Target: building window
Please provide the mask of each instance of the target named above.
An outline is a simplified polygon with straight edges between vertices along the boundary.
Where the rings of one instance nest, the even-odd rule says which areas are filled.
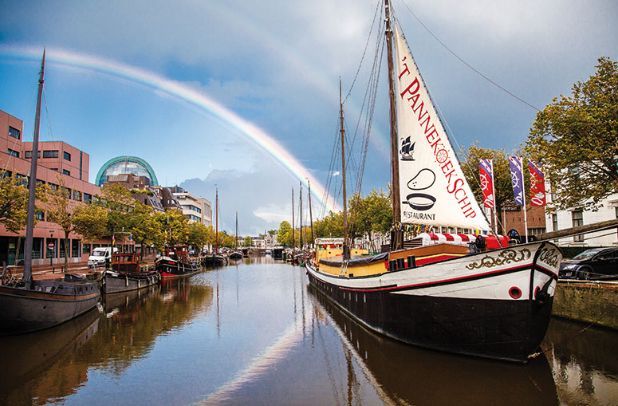
[[[15,157],[19,158],[20,154],[18,151],[13,150],[9,148],[10,149],[7,149],[8,154],[14,157]]]
[[[10,136],[17,139],[21,139],[21,132],[20,130],[13,127],[9,126],[9,136]]]
[[[70,161],[71,161],[71,154],[65,151],[64,150],[63,155],[65,160]]]
[[[58,150],[46,150],[44,151],[43,152],[43,158],[58,158]]]
[[[45,220],[44,216],[44,212],[42,211],[37,210],[35,213],[35,217],[37,221],[43,221]]]
[[[552,231],[557,231],[558,229],[558,217],[556,213],[553,213],[552,216]]]
[[[49,183],[50,189],[54,191],[58,189],[59,186],[57,184]]]
[[[92,201],[92,195],[87,193],[84,193],[83,196],[83,201],[86,203],[91,203]]]
[[[32,151],[25,151],[24,155],[26,159],[28,159],[32,158]],[[41,156],[41,151],[38,151],[37,157],[40,158]]]
[[[576,227],[584,225],[583,220],[583,212],[580,208],[580,210],[574,210],[572,213],[572,223],[573,227]],[[583,242],[584,240],[584,234],[574,235],[574,242]]]
[[[83,244],[82,249],[83,247],[82,252],[84,254],[89,254],[91,251],[91,245],[89,244]]]
[[[70,171],[69,171],[65,169],[63,169],[62,172],[63,174],[69,176],[71,175]]]
[[[82,195],[80,191],[74,190],[73,189],[73,194],[72,199],[77,201],[81,201],[82,199]]]
[[[74,239],[72,240],[71,241],[72,245],[71,246],[71,257],[77,257],[81,256],[80,253],[80,240]]]

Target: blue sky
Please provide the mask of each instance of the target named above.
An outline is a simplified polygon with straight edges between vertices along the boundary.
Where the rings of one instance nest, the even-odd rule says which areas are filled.
[[[0,24],[0,45],[51,47],[107,59],[156,73],[199,90],[237,114],[261,127],[295,156],[320,181],[325,184],[338,113],[338,77],[342,78],[344,91],[349,87],[361,59],[377,0],[251,1],[131,1],[65,1],[31,2],[3,0]],[[536,112],[488,83],[451,56],[408,12],[406,5],[451,49],[482,72],[535,106],[543,107],[556,96],[568,93],[572,84],[591,75],[598,56],[616,57],[618,3],[611,1],[517,1],[445,1],[395,0],[393,5],[426,82],[457,142],[465,147],[473,144],[512,151],[524,141]],[[222,227],[232,230],[234,211],[239,211],[241,233],[254,233],[274,227],[290,213],[290,188],[299,182],[268,153],[214,117],[182,101],[126,79],[87,70],[49,64],[46,80],[46,112],[42,125],[42,140],[64,140],[91,154],[91,181],[103,163],[116,155],[137,155],[150,162],[162,184],[182,184],[214,201],[214,183],[222,188]],[[25,120],[25,135],[32,134],[38,61],[0,53],[0,108]],[[365,192],[375,187],[384,189],[388,181],[386,88],[381,85],[364,181]],[[366,63],[346,108],[348,130],[354,129],[365,89],[368,69]]]

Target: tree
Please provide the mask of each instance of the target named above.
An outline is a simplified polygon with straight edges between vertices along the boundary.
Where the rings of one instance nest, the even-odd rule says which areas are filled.
[[[73,215],[74,231],[78,233],[86,240],[94,240],[99,239],[108,234],[107,233],[108,210],[103,207],[93,204],[80,204],[74,208]]]
[[[292,229],[290,223],[286,221],[282,221],[277,232],[277,241],[282,245],[286,247],[291,247],[293,238]]]
[[[28,189],[22,185],[19,179],[11,176],[0,176],[0,224],[4,225],[7,230],[16,233],[25,227],[27,218]]]
[[[493,163],[495,194],[496,209],[498,212],[502,209],[503,205],[514,205],[514,198],[508,157],[505,151],[478,147],[475,145],[471,145],[465,154],[466,159],[461,162],[462,169],[475,197],[476,201],[482,206],[483,199],[480,185],[479,162],[482,159],[491,159]],[[529,186],[529,177],[528,172],[524,169],[525,184]],[[530,199],[526,198],[527,202]]]
[[[135,208],[138,202],[134,200],[129,190],[122,185],[110,183],[106,183],[101,190],[101,194],[98,204],[108,209],[107,229],[110,236],[117,232],[122,231],[128,232],[131,226],[131,219],[130,214]]]
[[[250,236],[246,236],[245,238],[244,236],[243,245],[245,247],[251,247],[252,245],[252,238]]]
[[[188,224],[188,233],[187,240],[188,244],[201,251],[208,242],[209,236],[209,232],[208,227],[201,223],[194,222]]]
[[[526,145],[526,149],[533,160],[540,162],[551,184],[554,204],[559,208],[564,209],[581,206],[589,202],[593,208],[604,198],[611,194],[618,192],[618,63],[608,58],[603,57],[598,59],[595,73],[585,82],[578,82],[573,85],[571,96],[560,96],[538,113],[530,131]]]
[[[171,209],[164,212],[159,212],[154,216],[159,226],[164,232],[165,238],[164,240],[166,245],[172,246],[180,244],[186,244],[188,235],[188,220],[179,210]]]
[[[140,254],[141,259],[143,259],[144,249],[146,245],[153,245],[160,250],[163,249],[165,242],[165,236],[164,231],[160,224],[157,220],[154,211],[151,207],[138,202],[136,202],[134,209],[129,214],[129,230],[135,242],[140,244],[141,249]]]
[[[64,235],[64,271],[66,272],[68,268],[68,258],[70,250],[69,241],[69,234],[75,230],[75,207],[76,203],[70,201],[70,191],[65,187],[61,184],[56,190],[48,189],[45,201],[47,212],[47,217],[48,221],[58,224],[63,229]]]

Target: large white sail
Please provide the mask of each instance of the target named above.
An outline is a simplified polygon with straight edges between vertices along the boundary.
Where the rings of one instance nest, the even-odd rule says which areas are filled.
[[[396,89],[399,147],[399,165],[401,216],[401,223],[409,223],[466,228],[476,230],[489,230],[489,226],[465,178],[459,162],[450,143],[406,42],[397,26],[395,30],[396,54]]]

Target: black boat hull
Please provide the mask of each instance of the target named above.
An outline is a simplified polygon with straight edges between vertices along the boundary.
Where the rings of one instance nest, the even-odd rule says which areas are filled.
[[[151,274],[145,275],[134,276],[126,274],[115,275],[105,274],[104,292],[107,294],[111,294],[137,290],[149,287],[158,284],[161,278],[160,274],[156,272],[152,272]]]
[[[23,289],[18,287],[0,286],[0,334],[21,334],[46,329],[58,325],[76,317],[94,308],[100,300],[100,291],[97,283],[84,283],[83,288],[83,293],[71,295],[65,294]],[[58,281],[58,286],[62,287],[62,283]]]
[[[525,245],[482,253],[378,275],[357,278],[323,273],[311,265],[306,265],[310,283],[358,321],[372,330],[403,342],[426,348],[460,354],[525,363],[536,353],[549,325],[560,256],[559,250],[553,244],[544,242]]]
[[[337,289],[336,285],[328,284],[318,280],[309,273],[309,278],[313,286],[362,324],[379,333],[409,344],[431,349],[454,353],[519,362],[527,362],[529,355],[535,353],[546,332],[550,317],[553,298],[548,299],[541,305],[531,301],[517,301],[451,298],[424,296],[401,295],[385,292],[356,294]]]

